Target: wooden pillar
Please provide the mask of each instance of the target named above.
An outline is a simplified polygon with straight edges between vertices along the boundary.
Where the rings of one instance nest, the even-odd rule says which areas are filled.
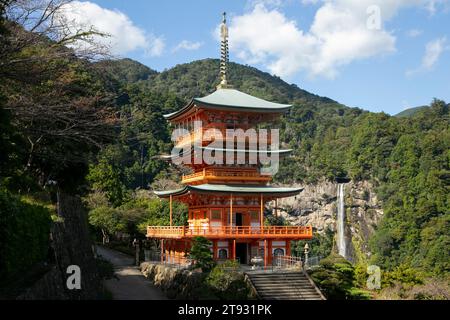
[[[277,199],[275,199],[275,217],[278,218],[278,210]]]
[[[264,266],[266,269],[268,262],[267,246],[267,239],[265,239],[264,242]]]
[[[269,265],[272,264],[272,240],[268,240],[268,263]]]
[[[170,195],[170,225],[172,228],[173,222],[173,209],[172,207],[173,197],[174,196]]]
[[[233,239],[233,250],[232,248],[233,254],[233,260],[236,260],[236,239]]]
[[[231,193],[230,198],[230,227],[232,227],[233,223],[232,225],[233,219],[233,196]]]
[[[210,208],[209,207],[207,215],[208,221],[209,222],[208,225],[209,232],[211,233],[211,229],[212,225],[211,220],[212,222],[212,209]],[[211,203],[210,200],[209,202]]]
[[[286,240],[286,256],[291,256],[291,242],[290,240]]]
[[[161,239],[161,263],[165,262],[164,261],[164,239]]]
[[[215,261],[218,257],[217,256],[217,249],[218,247],[217,240],[213,240],[213,258]]]
[[[263,228],[264,216],[264,208],[263,195],[261,192],[260,201],[260,225],[261,229]]]

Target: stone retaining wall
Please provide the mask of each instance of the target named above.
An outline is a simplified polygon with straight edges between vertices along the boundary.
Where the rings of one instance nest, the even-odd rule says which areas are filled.
[[[181,270],[174,267],[152,263],[146,262],[141,264],[141,271],[145,277],[152,281],[154,285],[158,287],[167,295],[169,299],[199,299],[206,294],[207,294],[204,282],[206,276],[200,272],[188,270]]]

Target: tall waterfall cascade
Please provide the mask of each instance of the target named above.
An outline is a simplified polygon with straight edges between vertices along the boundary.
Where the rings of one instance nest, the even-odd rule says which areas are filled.
[[[339,182],[338,186],[337,197],[337,246],[338,252],[342,257],[347,258],[347,246],[345,236],[345,206],[344,202],[345,184]]]

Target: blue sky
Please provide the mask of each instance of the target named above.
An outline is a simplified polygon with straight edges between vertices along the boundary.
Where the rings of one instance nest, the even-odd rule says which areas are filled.
[[[78,2],[82,13],[74,16],[86,23],[91,23],[97,28],[110,34],[114,53],[122,57],[129,57],[159,71],[184,63],[199,59],[219,57],[219,47],[216,32],[223,11],[227,11],[230,30],[230,60],[249,65],[280,76],[285,80],[313,93],[329,97],[349,106],[360,107],[367,110],[395,114],[406,108],[429,104],[434,97],[450,102],[450,0],[249,0],[245,1],[205,0],[179,1],[174,0],[156,1],[132,0],[92,0]]]

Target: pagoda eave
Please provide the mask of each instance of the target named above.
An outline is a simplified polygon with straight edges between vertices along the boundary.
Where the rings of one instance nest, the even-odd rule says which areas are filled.
[[[220,194],[227,195],[231,194],[236,195],[245,195],[249,196],[254,195],[265,195],[270,197],[281,198],[294,196],[303,191],[303,188],[288,188],[267,186],[255,185],[254,186],[250,185],[246,186],[242,185],[230,185],[208,184],[202,184],[200,185],[187,185],[184,187],[179,189],[167,191],[154,191],[155,195],[161,198],[165,198],[183,196],[189,193],[196,193],[205,194],[212,193],[217,195]]]
[[[186,106],[177,111],[163,116],[168,120],[173,121],[183,117],[188,114],[194,111],[193,110],[202,108],[216,110],[220,111],[237,112],[264,113],[276,113],[278,114],[287,112],[293,105],[281,104],[271,102],[255,97],[234,89],[219,89],[207,96],[202,98],[193,98]]]

